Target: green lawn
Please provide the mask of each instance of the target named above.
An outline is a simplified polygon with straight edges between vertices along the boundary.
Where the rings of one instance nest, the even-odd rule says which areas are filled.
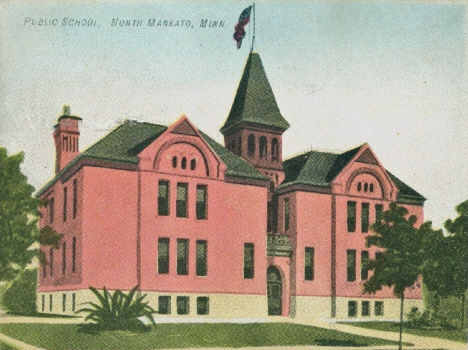
[[[9,345],[1,341],[0,342],[0,350],[16,350],[16,348]]]
[[[283,323],[259,323],[255,324],[160,324],[145,333],[137,333],[118,331],[111,331],[94,334],[83,332],[79,325],[67,324],[0,324],[0,332],[27,343],[50,350],[61,349],[140,349],[207,347],[233,347],[266,346],[310,345],[337,346],[341,347],[352,346],[393,345],[397,343],[384,340],[353,335],[330,330],[307,326]]]
[[[467,329],[463,330],[458,329],[452,330],[423,329],[411,329],[403,327],[403,332],[406,333],[421,336],[440,338],[459,342],[466,343],[468,335]],[[346,323],[353,326],[373,329],[385,331],[399,332],[399,323],[395,322],[356,322],[352,323]]]

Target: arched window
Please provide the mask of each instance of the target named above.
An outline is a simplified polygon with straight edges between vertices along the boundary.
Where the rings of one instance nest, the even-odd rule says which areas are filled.
[[[174,168],[178,167],[177,166],[178,161],[176,156],[175,155],[172,159],[172,167]]]
[[[365,183],[364,186],[364,192],[367,192],[368,190],[368,183]]]
[[[278,174],[275,174],[276,183],[278,186],[279,178]]]
[[[183,157],[181,163],[181,167],[182,169],[186,169],[187,165],[187,161],[186,157]]]
[[[358,182],[357,187],[357,191],[359,191],[360,192],[362,188],[362,186],[361,182]]]
[[[267,139],[265,136],[261,136],[259,140],[259,146],[260,154],[260,158],[267,158]]]
[[[248,137],[248,156],[251,158],[255,156],[255,136],[252,134],[251,133]]]
[[[369,188],[370,192],[374,192],[374,186],[372,182],[369,186]]]
[[[191,160],[190,164],[190,168],[191,170],[195,170],[196,166],[196,160],[195,158]]]
[[[278,142],[277,138],[273,138],[272,140],[271,149],[271,157],[273,161],[278,161],[279,157],[279,149]]]

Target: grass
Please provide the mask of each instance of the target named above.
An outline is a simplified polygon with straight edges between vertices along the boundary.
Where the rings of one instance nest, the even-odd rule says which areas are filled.
[[[449,330],[437,329],[412,329],[403,327],[403,332],[409,334],[421,336],[438,338],[465,343],[467,342],[468,333],[467,329],[462,330],[460,329]],[[355,322],[347,324],[358,327],[374,329],[384,331],[399,332],[399,322]]]
[[[5,343],[1,341],[0,342],[0,350],[16,350],[16,348]]]
[[[11,337],[33,345],[51,350],[82,349],[122,349],[135,350],[169,348],[209,347],[246,347],[269,346],[313,345],[347,347],[348,346],[395,345],[397,342],[348,334],[337,331],[307,326],[283,323],[258,323],[256,324],[160,324],[146,332],[136,333],[125,331],[112,331],[90,334],[89,324],[84,327],[71,324],[0,324],[0,332]]]

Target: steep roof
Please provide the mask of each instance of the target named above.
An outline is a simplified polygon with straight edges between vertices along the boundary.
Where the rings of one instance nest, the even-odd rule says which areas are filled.
[[[274,95],[267,77],[260,57],[258,53],[250,53],[240,82],[237,91],[231,110],[225,123],[221,129],[222,134],[230,129],[242,123],[248,123],[275,128],[285,131],[290,125],[281,114]]]
[[[115,162],[131,164],[138,164],[139,161],[138,154],[167,130],[167,126],[154,124],[151,123],[128,120],[122,124],[84,151],[79,155],[58,173],[45,185],[37,192],[36,196],[40,196],[68,170],[72,166],[82,159],[97,159],[111,162]],[[200,131],[201,135],[214,152],[220,157],[227,167],[226,175],[230,176],[254,179],[259,180],[267,180],[264,176],[244,160],[231,152],[205,134]]]
[[[279,187],[282,188],[292,184],[299,184],[324,187],[329,187],[330,184],[362,147],[361,146],[342,153],[335,153],[319,151],[311,151],[294,157],[284,161],[283,166],[285,174],[285,179]],[[398,200],[408,200],[425,201],[424,197],[416,191],[392,174],[387,171],[388,174],[394,182],[398,189]]]

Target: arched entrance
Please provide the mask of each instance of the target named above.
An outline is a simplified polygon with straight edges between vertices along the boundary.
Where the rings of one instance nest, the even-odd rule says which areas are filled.
[[[282,311],[282,285],[281,276],[279,271],[275,266],[270,266],[267,270],[267,286],[268,308],[268,315],[281,315]]]

